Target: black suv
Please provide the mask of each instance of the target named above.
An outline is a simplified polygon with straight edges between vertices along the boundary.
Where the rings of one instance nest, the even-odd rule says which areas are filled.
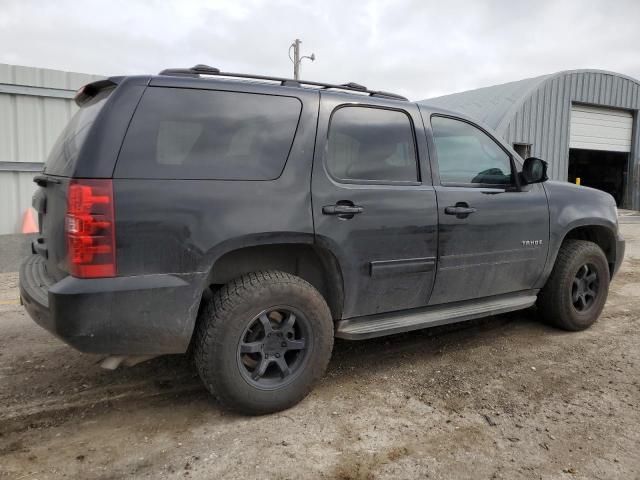
[[[333,338],[366,339],[536,306],[545,320],[569,331],[590,327],[604,307],[610,280],[622,261],[624,251],[613,198],[602,191],[546,180],[546,162],[533,158],[522,161],[510,146],[470,119],[355,84],[336,85],[227,73],[203,65],[188,69],[169,69],[156,76],[115,77],[89,84],[79,91],[75,100],[80,107],[54,147],[42,174],[34,178],[40,187],[32,202],[38,213],[40,233],[20,271],[21,298],[32,319],[80,351],[109,355],[111,360],[191,351],[203,383],[226,406],[254,414],[282,410],[301,400],[323,374],[332,352]]]

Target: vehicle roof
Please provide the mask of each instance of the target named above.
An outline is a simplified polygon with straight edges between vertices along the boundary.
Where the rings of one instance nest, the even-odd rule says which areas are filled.
[[[294,84],[295,80],[290,80],[291,84],[284,84],[283,79],[269,80],[270,77],[260,78],[249,77],[245,78],[238,78],[222,74],[214,76],[175,75],[159,74],[157,75],[140,75],[111,77],[108,79],[118,84],[125,79],[139,83],[144,83],[151,86],[159,86],[193,88],[223,88],[235,91],[241,91],[248,88],[254,92],[267,93],[277,95],[306,95],[320,92],[343,96],[351,101],[365,101],[369,98],[375,98],[376,103],[387,102],[391,105],[399,106],[404,105],[415,105],[428,114],[436,114],[449,115],[468,120],[481,125],[488,130],[492,131],[492,129],[463,113],[445,108],[400,98],[386,97],[386,92],[374,91],[352,91],[348,89],[342,89],[340,84],[333,88],[322,87],[319,82],[314,82],[308,87],[306,81],[300,81],[299,85]],[[374,97],[367,92],[381,93],[383,95]]]

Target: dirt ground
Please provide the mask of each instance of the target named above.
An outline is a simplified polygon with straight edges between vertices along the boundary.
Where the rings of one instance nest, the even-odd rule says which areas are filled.
[[[602,319],[589,331],[568,334],[538,323],[532,310],[450,327],[358,343],[338,342],[327,375],[305,402],[283,413],[251,419],[224,411],[205,392],[189,363],[181,356],[158,358],[131,368],[105,372],[97,364],[99,358],[75,352],[34,324],[17,303],[17,274],[0,274],[0,479],[228,478],[325,479],[471,478],[475,479],[640,478],[640,224],[621,225],[628,244],[624,267],[615,280]]]

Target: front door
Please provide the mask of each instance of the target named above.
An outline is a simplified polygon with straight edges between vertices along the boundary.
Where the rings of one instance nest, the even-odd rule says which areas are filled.
[[[438,203],[439,241],[438,270],[430,305],[478,298],[525,290],[533,288],[545,265],[549,235],[549,218],[547,198],[541,183],[520,188],[516,184],[516,164],[512,154],[484,131],[472,123],[451,117],[433,115],[431,119],[431,131],[435,153],[434,180]]]
[[[366,97],[361,102],[339,93],[322,92],[312,179],[312,200],[316,243],[333,253],[342,269],[344,295],[343,318],[347,318],[423,306],[428,303],[434,279],[437,248],[437,210],[435,193],[431,183],[425,135],[420,115],[415,105],[397,101],[387,101]]]

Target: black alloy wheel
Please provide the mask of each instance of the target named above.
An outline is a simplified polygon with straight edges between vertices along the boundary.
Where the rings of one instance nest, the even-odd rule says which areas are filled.
[[[302,369],[307,359],[308,350],[307,346],[313,343],[312,332],[304,315],[290,306],[281,306],[267,309],[256,316],[251,320],[242,335],[237,350],[237,357],[238,367],[244,379],[254,387],[262,389],[274,389],[283,387],[295,378]]]
[[[573,280],[572,289],[572,302],[575,309],[579,312],[584,312],[592,307],[597,297],[599,290],[599,281],[598,272],[595,266],[590,263],[585,263],[579,267]]]

